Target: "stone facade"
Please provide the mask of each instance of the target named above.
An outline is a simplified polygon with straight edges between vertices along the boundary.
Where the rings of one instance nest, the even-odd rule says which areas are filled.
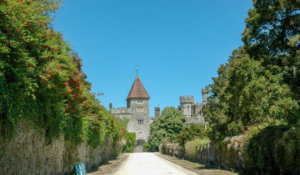
[[[141,152],[145,151],[142,143],[149,142],[150,126],[152,122],[150,118],[149,107],[149,99],[150,97],[141,82],[138,76],[137,76],[134,82],[126,100],[127,100],[127,107],[116,108],[118,109],[113,108],[111,102],[110,105],[110,112],[115,116],[120,119],[124,117],[129,118],[129,122],[127,126],[127,130],[130,132],[135,132],[136,136],[137,144],[134,151],[137,152]]]
[[[137,144],[134,151],[137,152],[143,152],[144,150],[143,143],[149,142],[150,136],[150,124],[156,119],[160,116],[160,107],[155,107],[155,118],[150,118],[149,105],[149,101],[150,97],[147,92],[143,85],[138,76],[137,75],[134,82],[126,100],[127,102],[127,107],[113,108],[112,103],[109,104],[109,109],[111,113],[115,116],[120,119],[124,118],[128,118],[129,122],[126,129],[130,132],[135,132],[136,136]],[[187,123],[194,123],[202,125],[207,125],[204,119],[205,117],[202,111],[203,106],[207,103],[208,92],[205,87],[202,91],[203,102],[201,104],[194,102],[194,96],[180,96],[180,101],[179,110],[185,115],[187,119]]]
[[[208,95],[208,91],[207,88],[203,88],[202,91],[202,103],[196,103],[194,100],[194,96],[190,95],[191,96],[180,96],[180,104],[178,107],[178,108],[187,119],[186,123],[193,123],[201,125],[206,125],[204,113],[203,115],[203,105],[204,107],[207,102]]]

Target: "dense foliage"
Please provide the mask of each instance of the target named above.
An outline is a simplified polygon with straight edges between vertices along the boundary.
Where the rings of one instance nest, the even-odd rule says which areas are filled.
[[[254,9],[249,10],[249,16],[246,20],[247,25],[243,35],[243,39],[245,46],[238,49],[233,52],[227,63],[221,66],[218,71],[219,77],[213,78],[214,82],[210,87],[212,95],[209,103],[205,109],[208,121],[211,125],[213,130],[211,138],[215,140],[221,139],[225,137],[240,134],[248,130],[249,127],[255,124],[266,122],[274,124],[279,122],[285,124],[295,126],[299,126],[300,117],[299,112],[299,98],[300,70],[297,69],[300,64],[299,36],[300,26],[300,21],[299,2],[287,0],[267,1],[260,1],[256,0],[254,3]]]
[[[145,151],[149,152],[153,151],[151,149],[151,145],[147,142],[146,141],[143,145],[143,146],[145,150]]]
[[[167,140],[168,139],[172,140],[179,134],[183,127],[186,120],[185,116],[179,110],[174,108],[175,107],[166,107],[162,112],[160,117],[159,118],[154,120],[154,121],[150,126],[150,133],[151,131],[150,142],[151,150],[153,151],[157,151],[159,146],[163,140]]]
[[[81,69],[82,64],[79,56],[73,51],[68,43],[64,41],[61,33],[54,31],[51,26],[52,16],[51,16],[60,5],[62,1],[50,0],[0,0],[0,112],[0,135],[6,138],[10,138],[13,134],[17,125],[21,118],[32,121],[38,126],[46,130],[46,135],[48,144],[63,133],[66,139],[76,145],[86,141],[94,147],[104,142],[106,138],[117,140],[122,136],[120,131],[125,129],[121,123],[115,118],[99,103],[94,94],[90,92],[91,84],[85,80],[86,76]]]
[[[243,47],[238,50],[234,51],[227,64],[221,66],[218,71],[219,77],[213,78],[215,83],[210,86],[213,94],[210,99],[210,101],[207,105],[205,111],[207,116],[207,120],[212,127],[211,139],[216,140],[221,140],[228,136],[233,136],[244,133],[254,124],[266,122],[273,123],[280,121],[284,123],[290,123],[291,119],[296,117],[299,109],[297,101],[292,98],[292,93],[288,85],[283,83],[283,75],[278,66],[274,66],[270,71],[262,65],[261,62],[251,59],[245,52]]]
[[[258,167],[258,172],[269,174],[299,174],[298,164],[286,162],[299,161],[299,152],[300,148],[297,140],[300,124],[300,111],[299,107],[300,99],[300,29],[300,2],[297,0],[269,0],[269,1],[257,0],[253,1],[254,8],[249,10],[249,16],[246,20],[246,27],[242,39],[245,45],[234,51],[226,64],[220,66],[218,70],[218,77],[213,78],[214,83],[210,87],[211,96],[204,110],[212,130],[209,134],[210,139],[214,141],[220,141],[227,137],[243,134],[249,135],[249,142],[247,152],[254,166]],[[254,135],[248,134],[254,129],[260,128]]]
[[[126,130],[124,138],[126,140],[126,144],[123,149],[123,152],[134,152],[134,149],[137,142],[136,141],[136,133],[132,132],[134,133],[127,132]]]
[[[300,140],[300,129],[290,129],[290,127],[282,125],[277,126],[269,126],[265,128],[251,138],[247,147],[247,151],[250,158],[250,162],[255,168],[256,166],[256,171],[262,174],[300,174],[300,146],[299,148]]]
[[[179,145],[183,147],[183,149],[185,144],[188,140],[189,141],[193,140],[197,138],[197,139],[201,139],[205,137],[206,137],[205,127],[203,125],[199,125],[192,123],[190,123],[183,127],[179,134],[177,135],[176,136],[174,140],[179,143]]]

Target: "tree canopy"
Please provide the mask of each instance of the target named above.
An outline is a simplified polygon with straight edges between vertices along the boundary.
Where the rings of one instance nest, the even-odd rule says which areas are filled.
[[[249,16],[246,20],[246,27],[243,36],[244,46],[234,50],[227,63],[220,66],[218,70],[218,77],[213,78],[214,83],[210,87],[211,96],[209,102],[204,110],[207,116],[207,120],[212,127],[211,139],[215,140],[222,139],[227,136],[232,136],[244,133],[253,125],[266,122],[272,124],[279,123],[285,123],[291,125],[299,125],[300,118],[299,115],[299,98],[300,70],[298,70],[299,64],[300,45],[299,41],[300,21],[299,2],[288,0],[280,0],[270,1],[254,0],[254,8],[248,11]]]
[[[186,120],[185,116],[179,110],[174,108],[175,107],[166,107],[162,112],[160,117],[154,120],[154,121],[150,126],[150,133],[151,131],[150,141],[151,149],[154,151],[158,150],[158,148],[162,141],[167,139],[172,140],[176,137],[177,134],[179,134],[183,127]]]
[[[183,128],[180,133],[176,136],[174,140],[179,143],[180,147],[181,145],[183,149],[186,142],[187,144],[187,142],[196,139],[194,138],[199,138],[201,139],[205,137],[206,135],[205,130],[205,126],[201,125],[199,125],[192,123],[190,123],[183,127]]]

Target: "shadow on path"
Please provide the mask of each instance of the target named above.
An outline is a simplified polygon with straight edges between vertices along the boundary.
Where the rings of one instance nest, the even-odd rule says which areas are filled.
[[[88,175],[107,175],[112,174],[113,171],[124,162],[126,161],[126,160],[129,156],[129,154],[127,153],[125,153],[120,156],[112,160],[110,160],[106,163],[100,165],[97,169],[91,170],[91,171],[86,174]]]
[[[168,155],[162,154],[158,152],[159,153],[154,153],[158,156],[164,159],[174,163],[188,169],[201,175],[238,175],[238,173],[236,173],[225,170],[218,169],[217,167],[212,166],[208,166],[201,164],[192,162],[174,157]]]

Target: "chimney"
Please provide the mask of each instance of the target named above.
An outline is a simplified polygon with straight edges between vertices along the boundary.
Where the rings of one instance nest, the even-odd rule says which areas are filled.
[[[203,103],[206,103],[208,100],[208,96],[209,90],[207,86],[206,87],[202,89],[202,99]]]
[[[160,106],[158,104],[158,107],[155,107],[155,118],[158,118],[160,115]]]
[[[112,103],[110,101],[109,106],[109,111],[111,111],[112,107]]]

